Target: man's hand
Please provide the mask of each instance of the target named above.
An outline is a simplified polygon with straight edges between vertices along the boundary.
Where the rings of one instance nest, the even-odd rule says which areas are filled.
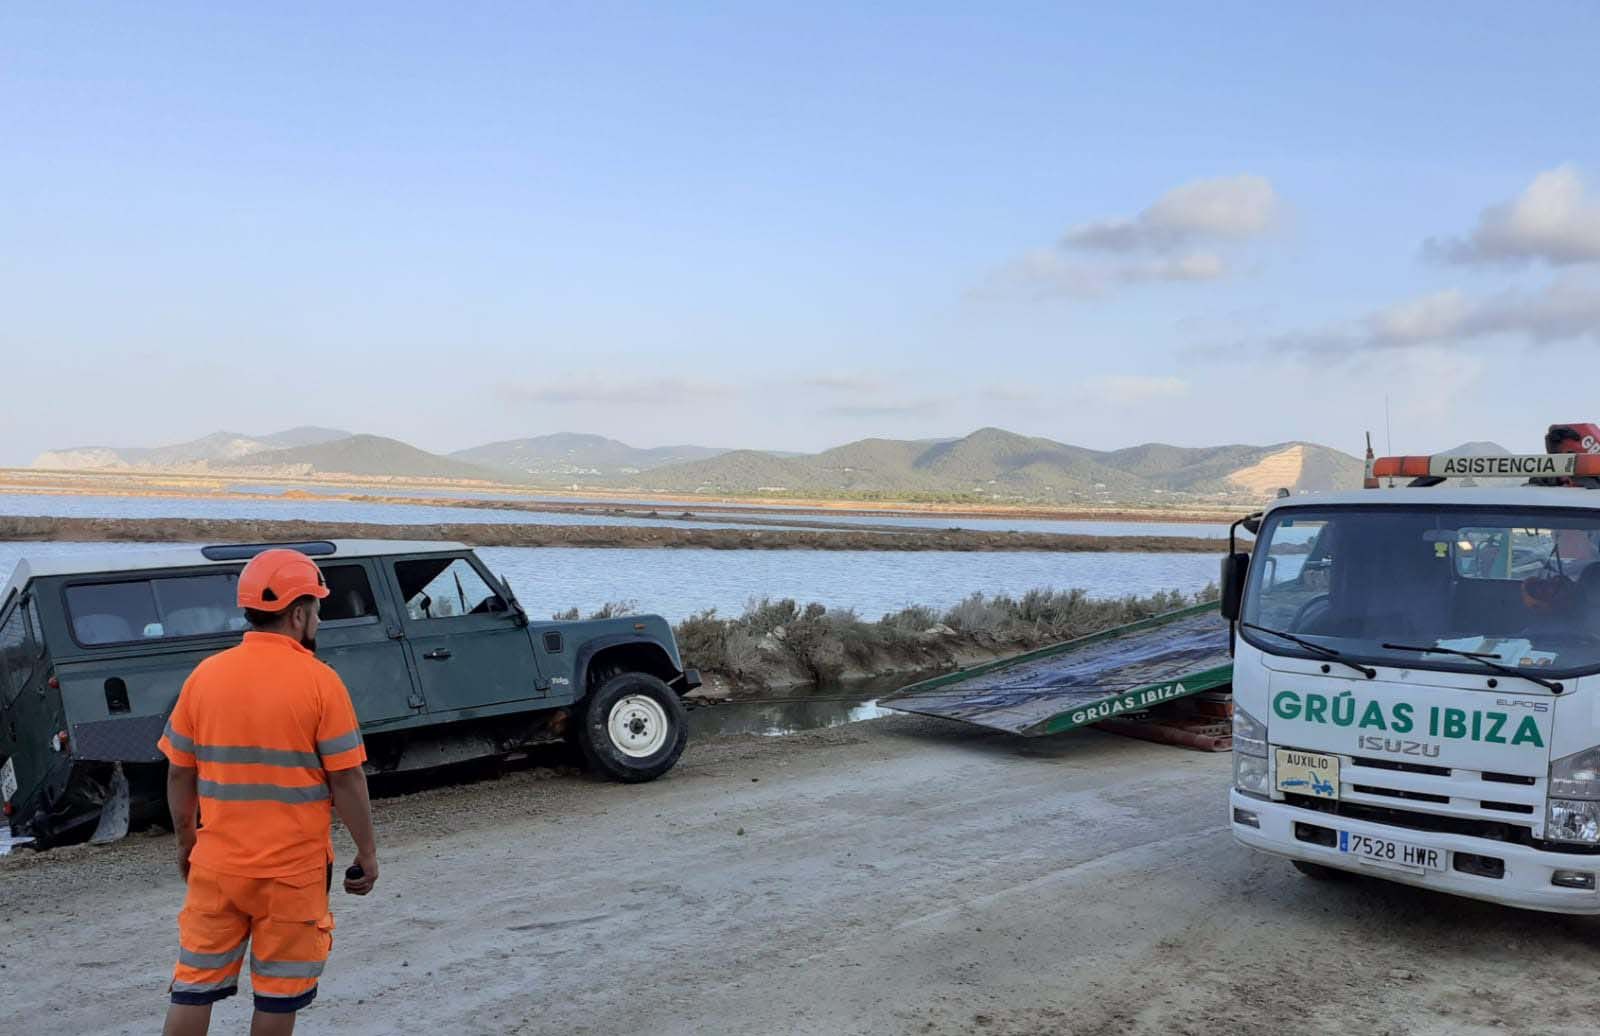
[[[187,882],[190,872],[190,858],[195,844],[193,840],[186,841],[180,838],[179,843],[179,850],[178,867],[181,877]]]
[[[376,853],[358,852],[353,865],[361,870],[361,877],[353,879],[347,875],[344,882],[345,891],[351,895],[366,896],[373,888],[378,878],[379,870]]]

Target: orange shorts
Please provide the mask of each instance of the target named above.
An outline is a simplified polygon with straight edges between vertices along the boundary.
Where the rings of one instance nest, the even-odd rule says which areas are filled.
[[[235,994],[243,961],[248,948],[256,1009],[285,1014],[301,1009],[315,999],[318,981],[331,948],[334,923],[328,906],[331,870],[322,868],[282,878],[249,878],[224,875],[192,865],[189,876],[187,896],[179,917],[180,951],[170,990],[173,1004],[205,1005]]]

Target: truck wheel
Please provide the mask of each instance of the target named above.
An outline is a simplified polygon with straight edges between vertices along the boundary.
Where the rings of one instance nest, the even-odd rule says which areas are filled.
[[[645,673],[624,672],[608,678],[590,694],[583,706],[577,741],[592,768],[615,780],[631,784],[655,779],[671,769],[683,751],[687,736],[685,712],[674,691],[658,678]]]
[[[1319,881],[1338,881],[1343,880],[1348,876],[1347,872],[1320,864],[1299,860],[1293,860],[1292,863],[1295,869],[1305,876]]]

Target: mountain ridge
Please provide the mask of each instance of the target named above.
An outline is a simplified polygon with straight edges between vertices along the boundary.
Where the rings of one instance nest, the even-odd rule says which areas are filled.
[[[994,502],[1094,503],[1254,500],[1274,494],[1280,487],[1296,492],[1360,486],[1363,463],[1355,457],[1309,441],[1186,447],[1154,442],[1102,451],[987,426],[962,437],[913,440],[868,437],[812,454],[685,446],[637,448],[604,436],[568,433],[503,440],[439,455],[391,438],[314,428],[292,429],[269,436],[241,436],[227,431],[169,447],[116,450],[105,446],[43,453],[34,466],[158,470],[168,466],[191,471],[457,480],[569,489],[786,497],[809,495],[888,499],[942,498]]]

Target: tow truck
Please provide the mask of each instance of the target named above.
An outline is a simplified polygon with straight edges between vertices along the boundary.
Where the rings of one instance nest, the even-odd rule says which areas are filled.
[[[1231,828],[1239,843],[1290,860],[1304,875],[1325,879],[1355,872],[1510,906],[1573,914],[1600,914],[1600,492],[1600,429],[1593,424],[1552,425],[1543,455],[1371,457],[1364,490],[1282,498],[1234,524],[1222,570],[1222,613],[1231,625],[1234,709]],[[1250,550],[1241,549],[1241,530],[1255,536]]]

